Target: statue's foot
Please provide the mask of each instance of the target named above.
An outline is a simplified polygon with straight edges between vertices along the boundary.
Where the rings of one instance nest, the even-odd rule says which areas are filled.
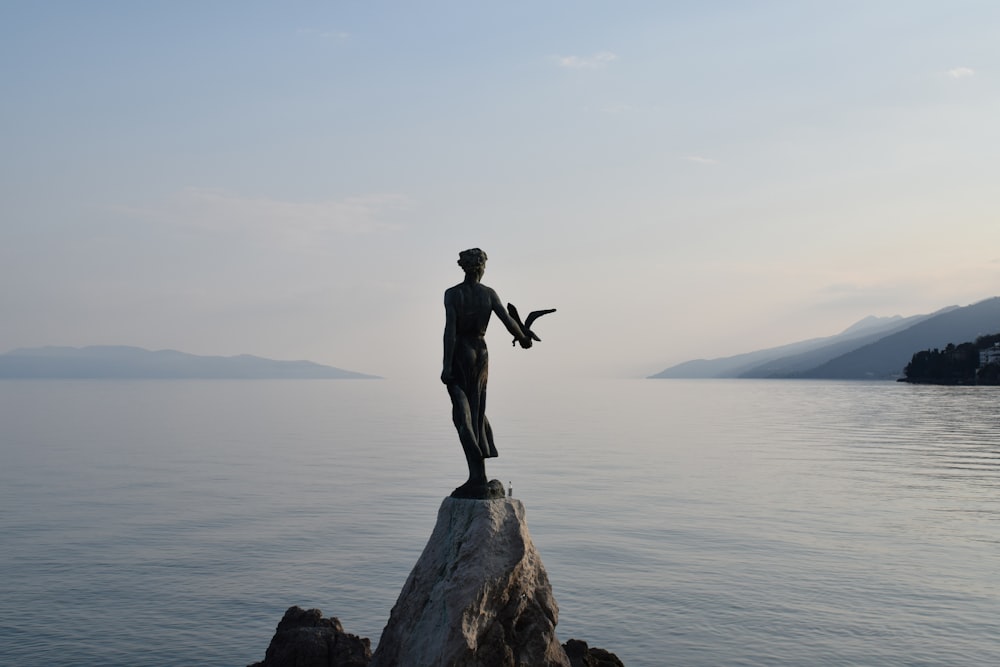
[[[485,499],[487,492],[487,485],[485,481],[475,481],[471,480],[458,487],[452,492],[451,497],[455,498],[470,499]]]
[[[492,480],[488,483],[484,481],[474,481],[470,480],[453,491],[450,497],[465,499],[498,499],[505,498],[506,494],[502,483],[498,480]]]

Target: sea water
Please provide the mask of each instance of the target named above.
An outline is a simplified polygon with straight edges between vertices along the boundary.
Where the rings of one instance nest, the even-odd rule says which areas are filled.
[[[628,665],[1000,665],[1000,392],[997,388],[912,386],[893,383],[779,381],[649,380],[525,383],[494,377],[488,406],[500,454],[487,468],[521,500],[560,607],[559,638],[578,638],[615,652]],[[260,659],[285,608],[295,604],[339,617],[348,631],[377,641],[395,598],[430,534],[440,502],[467,473],[443,387],[433,377],[425,381],[0,381],[0,665],[243,665]]]

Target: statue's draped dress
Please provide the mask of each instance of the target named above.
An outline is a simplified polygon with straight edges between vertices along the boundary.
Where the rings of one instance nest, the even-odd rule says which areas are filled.
[[[455,292],[456,338],[452,362],[453,381],[466,396],[470,410],[470,427],[484,459],[498,456],[493,440],[492,430],[485,414],[488,371],[488,352],[484,336],[492,310],[489,289],[479,284],[463,283],[454,287]]]

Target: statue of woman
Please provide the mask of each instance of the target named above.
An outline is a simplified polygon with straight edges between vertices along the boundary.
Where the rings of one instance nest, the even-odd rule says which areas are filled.
[[[451,496],[465,498],[485,498],[487,490],[485,459],[498,456],[491,428],[485,413],[488,370],[488,351],[484,338],[491,315],[495,313],[522,348],[532,347],[532,339],[503,307],[496,292],[480,282],[484,272],[487,254],[478,247],[460,252],[458,263],[466,274],[463,282],[446,290],[444,297],[446,316],[442,381],[447,387],[453,406],[452,416],[465,454],[469,470],[469,480],[454,491]]]

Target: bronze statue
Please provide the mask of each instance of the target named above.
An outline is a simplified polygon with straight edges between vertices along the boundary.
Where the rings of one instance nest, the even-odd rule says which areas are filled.
[[[446,290],[444,297],[446,316],[442,381],[447,387],[452,403],[452,415],[465,455],[469,469],[469,480],[454,491],[452,496],[462,498],[487,498],[488,484],[485,469],[485,459],[497,456],[492,430],[485,414],[488,367],[488,352],[484,338],[491,315],[496,314],[514,338],[514,343],[527,350],[538,337],[531,332],[530,325],[539,316],[555,309],[531,312],[523,325],[512,304],[505,311],[496,292],[480,282],[484,272],[487,254],[478,247],[460,252],[458,263],[465,272],[465,281]],[[500,483],[500,496],[504,490]]]

